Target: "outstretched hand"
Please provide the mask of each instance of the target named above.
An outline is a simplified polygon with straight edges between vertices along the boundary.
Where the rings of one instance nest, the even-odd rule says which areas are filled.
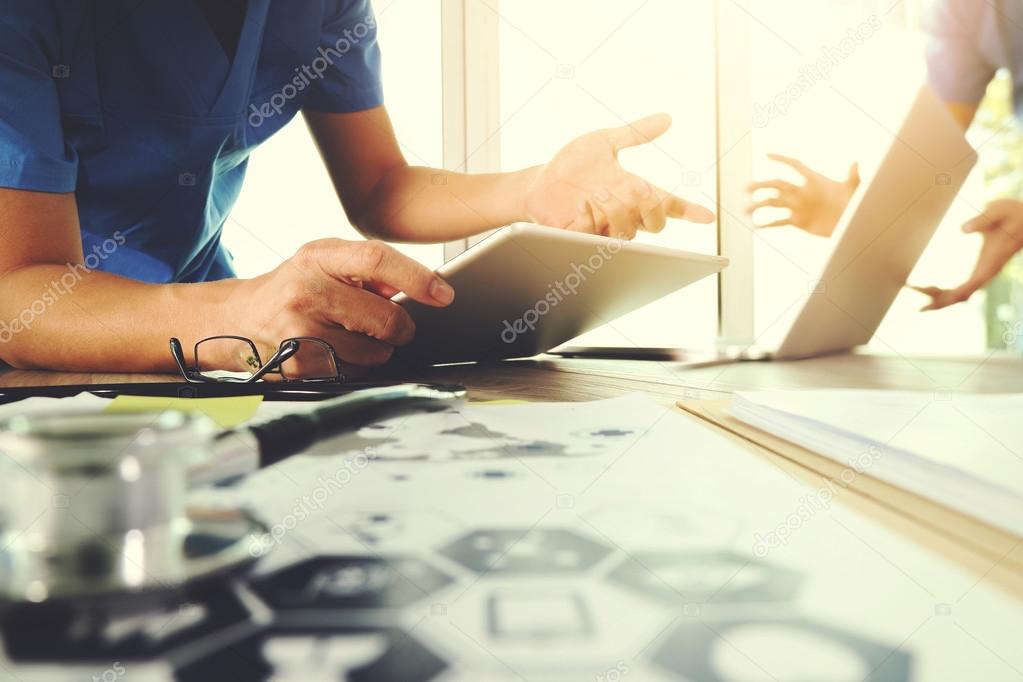
[[[756,226],[762,228],[792,226],[818,236],[831,236],[853,194],[860,184],[860,177],[857,163],[852,165],[846,179],[841,181],[830,178],[810,168],[797,159],[777,154],[769,154],[768,158],[791,167],[802,176],[803,184],[799,185],[779,179],[755,182],[747,186],[752,200],[746,211],[751,215],[763,208],[788,208],[789,214],[778,220]],[[773,191],[771,195],[763,196],[764,191]]]
[[[578,138],[565,147],[545,166],[540,169],[527,194],[525,205],[530,219],[544,225],[626,239],[633,239],[639,230],[658,232],[664,229],[670,217],[701,223],[712,223],[716,216],[708,209],[675,196],[626,171],[619,162],[618,155],[623,149],[651,143],[668,131],[672,122],[670,116],[660,113],[620,128],[600,130]]]
[[[967,300],[978,290],[991,281],[1023,246],[1023,202],[1005,199],[993,202],[981,214],[963,225],[963,232],[982,234],[983,244],[975,268],[966,282],[954,289],[944,289],[933,286],[912,288],[930,297],[932,301],[922,309],[928,311],[941,309]]]

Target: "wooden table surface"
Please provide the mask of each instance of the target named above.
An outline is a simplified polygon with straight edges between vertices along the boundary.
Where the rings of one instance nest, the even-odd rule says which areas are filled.
[[[572,359],[544,356],[538,359],[489,364],[440,367],[401,374],[399,379],[462,383],[476,400],[513,399],[544,401],[583,401],[610,397],[642,390],[661,400],[723,398],[733,391],[760,388],[784,389],[803,388],[872,388],[944,392],[1010,393],[1023,391],[1023,360],[994,354],[967,358],[914,358],[860,354],[849,354],[792,362],[744,362],[705,367],[693,367],[673,362]],[[152,375],[86,374],[7,370],[0,371],[0,387],[134,382],[139,381],[174,381],[175,377]]]

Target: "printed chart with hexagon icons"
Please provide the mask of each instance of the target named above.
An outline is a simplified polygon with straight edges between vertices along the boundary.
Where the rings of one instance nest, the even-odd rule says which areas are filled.
[[[453,582],[452,578],[431,564],[417,557],[323,556],[300,562],[261,579],[254,584],[255,591],[278,613],[320,611],[335,612],[339,611],[352,612],[385,609],[400,609],[434,594]]]
[[[751,557],[723,551],[693,551],[673,553],[638,553],[630,556],[609,574],[609,579],[617,584],[664,602],[677,602],[689,605],[715,606],[722,604],[794,602],[803,577],[798,572]]]
[[[443,547],[440,552],[448,558],[479,574],[506,573],[552,575],[567,573],[582,573],[588,571],[612,552],[610,547],[566,529],[548,528],[512,528],[508,529],[483,529],[472,532]]]
[[[526,578],[519,574],[488,575],[468,583],[422,621],[416,632],[440,650],[447,652],[462,665],[488,671],[488,675],[498,675],[507,671],[507,665],[527,680],[549,677],[595,679],[597,671],[612,670],[621,660],[632,664],[645,643],[653,640],[675,617],[601,580],[592,570],[581,574]]]
[[[644,399],[629,398],[596,405],[477,407],[468,414],[436,414],[421,441],[395,421],[374,425],[320,453],[284,463],[232,488],[204,491],[198,500],[247,505],[262,513],[269,529],[253,571],[205,581],[166,601],[134,600],[130,609],[43,605],[4,612],[0,678],[26,682],[92,679],[132,682],[383,680],[455,682],[628,682],[807,682],[1015,679],[1010,653],[965,639],[982,628],[969,609],[973,604],[1011,641],[1021,610],[991,586],[895,536],[879,524],[838,507],[801,528],[793,541],[762,556],[754,553],[754,536],[784,519],[807,493],[808,487],[692,422]],[[387,449],[395,458],[371,459],[364,469],[340,468],[367,448]],[[343,486],[323,483],[332,470],[351,472]],[[441,456],[403,457],[401,443],[408,453],[435,448]]]
[[[216,639],[226,632],[240,633],[257,629],[251,610],[230,584],[218,581],[178,595],[176,603],[157,600],[147,604],[144,594],[136,599],[142,607],[107,613],[102,605],[95,608],[81,608],[71,605],[25,606],[5,612],[3,618],[4,643],[7,656],[20,663],[67,662],[85,662],[95,666],[117,661],[130,665],[171,655],[205,640]]]
[[[17,676],[0,678],[24,681],[45,680],[118,679],[174,682],[305,680],[380,682],[394,680],[426,681],[437,678],[449,665],[441,655],[421,643],[414,634],[390,623],[362,624],[348,612],[399,607],[422,597],[421,588],[392,576],[399,566],[424,583],[443,584],[441,573],[416,572],[424,566],[415,560],[363,563],[326,557],[317,565],[298,564],[295,572],[250,587],[238,582],[209,585],[180,606],[150,604],[144,610],[118,614],[104,611],[39,612],[29,608],[9,614],[3,625],[7,658],[1,669]],[[251,593],[270,591],[266,603]],[[315,598],[315,610],[306,610]],[[63,621],[66,627],[51,630]]]
[[[652,659],[657,665],[683,679],[710,682],[730,682],[734,680],[859,680],[869,682],[903,682],[910,679],[911,657],[905,652],[892,647],[892,643],[874,641],[862,634],[843,630],[827,623],[795,617],[790,619],[764,620],[755,619],[682,622],[671,628],[656,648]]]
[[[393,681],[424,682],[435,679],[447,668],[447,663],[417,641],[411,633],[394,629],[366,629],[326,625],[307,629],[271,629],[256,633],[195,662],[181,667],[177,672],[177,682],[206,682],[214,680],[241,680],[261,682],[288,680],[371,682],[389,682]]]

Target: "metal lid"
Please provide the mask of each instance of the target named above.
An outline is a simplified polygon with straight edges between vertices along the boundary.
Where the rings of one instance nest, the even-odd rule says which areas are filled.
[[[168,410],[161,412],[120,413],[92,413],[74,412],[37,415],[17,416],[0,421],[0,452],[23,462],[44,455],[48,456],[50,466],[59,466],[59,458],[51,458],[54,452],[75,452],[80,455],[87,451],[111,454],[136,454],[149,450],[165,452],[165,448],[189,445],[203,447],[218,431],[216,425],[204,415]]]

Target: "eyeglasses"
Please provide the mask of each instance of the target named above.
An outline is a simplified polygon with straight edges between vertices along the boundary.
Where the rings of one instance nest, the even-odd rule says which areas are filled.
[[[344,383],[346,379],[341,370],[342,364],[333,347],[324,340],[312,337],[299,337],[285,340],[266,362],[262,361],[255,343],[248,338],[236,336],[216,336],[199,341],[194,348],[194,362],[189,366],[179,339],[170,338],[171,352],[182,376],[188,383],[252,383],[268,378],[289,382],[329,382]]]

